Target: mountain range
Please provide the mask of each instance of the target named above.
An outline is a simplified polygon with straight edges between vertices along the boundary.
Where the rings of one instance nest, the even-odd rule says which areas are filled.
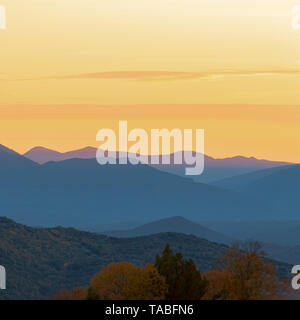
[[[298,215],[300,182],[300,165],[286,165],[250,172],[210,183],[197,183],[187,176],[182,176],[165,172],[144,164],[136,165],[110,165],[100,166],[95,158],[89,159],[74,158],[61,161],[51,161],[43,164],[39,164],[1,145],[0,152],[0,186],[2,209],[5,215],[21,223],[37,226],[53,226],[60,225],[78,227],[86,226],[90,224],[95,225],[136,222],[145,223],[173,216],[183,216],[194,221],[244,221],[295,220],[299,219]],[[81,153],[86,154],[93,149],[89,148]],[[72,157],[77,156],[72,152]]]
[[[205,170],[202,175],[191,177],[196,181],[206,183],[227,178],[233,176],[264,169],[287,165],[290,163],[284,162],[261,160],[252,157],[248,158],[247,157],[237,156],[229,158],[218,159],[205,155]],[[63,153],[42,147],[34,147],[24,154],[25,157],[37,163],[42,164],[52,161],[62,161],[76,158],[81,159],[95,159],[96,155],[97,149],[93,147],[88,147]],[[150,164],[150,156],[141,155],[141,160],[145,163],[149,163],[149,165],[159,170],[167,172],[181,176],[185,176],[185,169],[187,165],[184,161],[182,165],[174,164],[174,160],[175,155],[161,155],[156,157],[161,161],[158,163],[162,163],[162,159],[170,157],[170,165],[159,164],[159,165]],[[121,158],[127,156],[126,154],[117,152],[116,157]],[[128,158],[132,157],[129,153]]]
[[[139,265],[144,265],[148,263],[154,263],[157,254],[161,254],[167,242],[174,252],[181,252],[185,259],[192,258],[200,271],[204,272],[219,265],[227,246],[212,242],[190,235],[175,233],[163,233],[135,238],[125,238],[119,239],[93,233],[84,232],[71,228],[64,228],[60,227],[47,229],[26,227],[6,218],[0,217],[0,232],[1,236],[0,247],[0,261],[7,271],[7,290],[0,290],[0,299],[47,299],[63,288],[70,289],[76,287],[88,285],[90,279],[106,265],[115,262],[127,261]],[[286,275],[291,271],[291,266],[285,263],[269,261],[275,265],[278,275]]]
[[[273,213],[272,216],[273,220],[276,219],[284,220],[299,219],[298,210],[300,203],[300,165],[290,165],[288,166],[284,166],[262,170],[221,180],[214,183],[215,186],[236,192],[252,198],[258,203],[265,205]]]
[[[211,227],[210,229],[199,224],[178,216],[151,222],[132,229],[106,232],[99,232],[112,237],[123,238],[130,238],[168,232],[180,233],[188,235],[193,235],[216,243],[225,244],[230,246],[238,243],[243,244],[243,242],[251,239],[259,242],[262,246],[263,250],[269,258],[280,261],[292,264],[297,264],[300,260],[300,253],[299,226],[300,222],[296,223],[295,229],[297,228],[298,236],[295,231],[292,236],[296,236],[294,240],[297,245],[284,245],[279,242],[288,241],[288,236],[284,229],[284,225],[289,226],[287,221],[281,222],[277,227],[277,232],[273,239],[274,243],[269,240],[272,235],[272,224],[274,228],[274,222],[269,224],[265,223],[261,223],[261,228],[264,232],[258,234],[254,227],[256,222],[244,222],[243,224],[240,222],[236,222],[235,230],[228,228],[223,228],[225,234],[214,231],[213,229],[216,223],[212,222],[210,223]],[[238,233],[240,237],[234,238],[228,235]],[[281,240],[277,239],[279,233]],[[232,224],[232,222],[228,222],[228,224]],[[239,226],[244,225],[244,228]],[[258,221],[257,224],[256,229],[258,226]]]
[[[97,225],[106,223],[138,221],[147,222],[168,217],[172,215],[181,216],[198,221],[210,219],[241,219],[251,216],[260,218],[262,209],[240,194],[211,185],[200,183],[196,183],[189,178],[179,176],[160,171],[146,165],[112,165],[100,166],[95,159],[73,159],[57,162],[50,162],[40,165],[20,155],[2,147],[0,155],[2,171],[6,173],[0,178],[1,203],[3,214],[21,223],[38,226],[55,226],[60,225],[77,227],[89,223]],[[11,161],[18,163],[20,173],[16,174],[15,170],[11,170]],[[6,152],[15,160],[6,161]]]

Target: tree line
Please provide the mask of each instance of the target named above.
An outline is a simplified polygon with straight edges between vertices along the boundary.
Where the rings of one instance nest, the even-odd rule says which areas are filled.
[[[168,243],[161,256],[157,255],[155,264],[148,264],[143,267],[136,266],[128,262],[122,262],[109,264],[93,277],[87,287],[76,288],[70,291],[62,289],[51,299],[62,300],[258,300],[281,299],[287,294],[287,280],[276,277],[275,267],[266,260],[259,244],[255,242],[247,242],[243,246],[235,245],[227,250],[219,266],[204,273],[200,272],[192,259],[184,260],[181,253],[173,253]]]

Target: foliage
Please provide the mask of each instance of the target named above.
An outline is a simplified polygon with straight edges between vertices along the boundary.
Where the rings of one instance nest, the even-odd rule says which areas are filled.
[[[157,256],[155,265],[160,274],[164,276],[168,285],[168,292],[166,298],[169,300],[198,300],[202,297],[205,292],[207,285],[207,281],[201,277],[201,273],[197,269],[195,264],[193,260],[191,259],[184,261],[181,253],[173,254],[172,250],[171,250],[169,245],[167,244],[165,248],[162,256]]]
[[[164,278],[161,276],[153,265],[148,264],[144,267],[137,267],[130,263],[126,262],[117,263],[111,264],[103,268],[100,273],[96,274],[91,280],[90,287],[98,299],[105,300],[155,300],[164,299],[167,291],[167,287]],[[90,295],[88,299],[92,299]]]
[[[65,289],[61,289],[57,294],[52,297],[51,296],[51,300],[85,300],[88,294],[88,290],[87,288],[79,287],[80,288],[75,288],[70,291],[69,291]]]
[[[70,292],[63,290],[56,295],[56,299],[120,300],[151,300],[158,299],[179,300],[198,300],[202,299],[211,300],[260,300],[280,298],[285,299],[292,296],[286,289],[287,283],[278,279],[275,274],[275,269],[263,257],[263,253],[257,243],[250,242],[242,249],[235,245],[226,251],[223,260],[223,266],[218,269],[209,270],[203,277],[196,267],[192,259],[185,261],[180,253],[173,254],[168,244],[161,257],[157,256],[155,266],[149,264],[144,267],[137,267],[130,263],[124,262],[111,264],[103,268],[101,272],[92,277],[89,288],[81,288],[75,289]]]
[[[132,263],[136,266],[144,266],[149,263],[155,263],[155,257],[164,250],[166,243],[170,244],[174,252],[181,252],[184,259],[193,259],[198,270],[205,272],[217,266],[228,247],[189,235],[174,233],[163,233],[135,238],[119,239],[92,233],[84,232],[71,228],[64,228],[60,227],[48,229],[33,228],[18,224],[9,219],[0,217],[0,264],[6,267],[7,275],[7,290],[0,290],[0,299],[46,299],[52,296],[62,288],[69,290],[80,287],[87,287],[92,277],[108,264],[126,261]],[[290,273],[291,265],[276,262],[277,271],[285,275]]]
[[[18,224],[8,219],[0,217],[0,264],[5,266],[7,271],[7,290],[0,290],[0,299],[46,299],[52,296],[62,288],[69,290],[78,287],[87,287],[92,277],[108,264],[127,261],[137,266],[144,266],[149,263],[155,263],[155,258],[158,253],[162,253],[166,243],[170,244],[174,250],[180,251],[185,259],[192,258],[199,270],[206,271],[217,265],[226,250],[226,246],[210,242],[190,235],[171,233],[165,233],[135,238],[121,239],[113,238],[98,234],[79,231],[75,229],[58,227],[49,229],[33,228]]]
[[[240,300],[259,300],[274,299],[278,297],[280,282],[276,276],[274,267],[263,258],[264,253],[260,251],[260,246],[254,242],[249,242],[243,249],[236,245],[226,251],[226,253],[223,259],[223,269],[217,269],[207,272],[205,275],[209,282],[208,290],[203,298],[207,299]]]

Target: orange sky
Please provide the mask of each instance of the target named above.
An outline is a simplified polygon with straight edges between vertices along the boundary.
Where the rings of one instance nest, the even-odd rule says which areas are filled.
[[[0,30],[0,142],[23,153],[37,144],[63,151],[90,145],[97,146],[95,135],[100,128],[117,126],[118,120],[129,120],[129,127],[156,128],[204,128],[206,132],[206,153],[220,157],[239,154],[264,158],[299,162],[300,122],[300,32],[291,28],[292,11],[295,1],[283,0],[237,0],[118,0],[111,1],[80,0],[0,0],[7,10],[7,30]]]

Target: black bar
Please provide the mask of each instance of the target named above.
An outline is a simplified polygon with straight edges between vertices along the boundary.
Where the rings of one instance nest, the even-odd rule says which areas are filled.
[[[299,301],[169,301],[72,301],[0,301],[0,313],[4,312],[8,315],[7,320],[20,312],[23,316],[27,315],[32,316],[46,316],[55,319],[59,318],[64,314],[69,317],[75,315],[87,320],[90,316],[94,319],[167,319],[175,318],[180,319],[203,319],[207,320],[213,317],[223,317],[236,318],[243,320],[249,317],[254,320],[258,317],[260,318],[264,312],[269,318],[272,313],[278,315],[283,312],[287,315],[297,314],[299,310],[300,305]]]

